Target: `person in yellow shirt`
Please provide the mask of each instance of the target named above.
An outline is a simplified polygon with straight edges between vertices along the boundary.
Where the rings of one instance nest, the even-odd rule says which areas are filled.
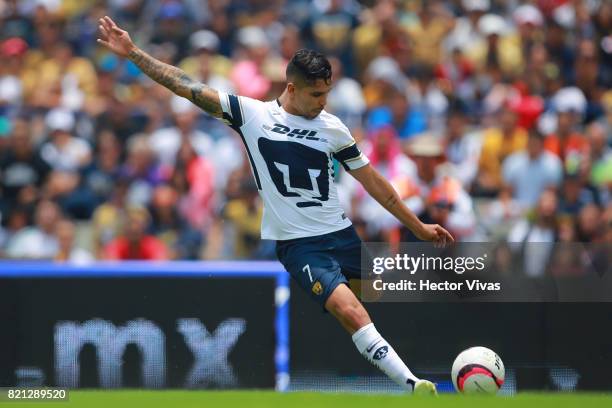
[[[263,207],[259,199],[257,187],[251,180],[243,182],[241,189],[241,196],[231,200],[227,203],[223,211],[224,218],[234,226],[234,256],[237,258],[252,258],[254,253],[260,244],[261,222],[263,214]]]
[[[76,55],[73,45],[66,40],[66,33],[68,21],[66,15],[61,11],[47,12],[34,19],[34,38],[35,46],[28,49],[22,57],[22,61],[20,77],[22,82],[24,101],[29,105],[49,109],[60,105],[77,111],[97,95],[98,79],[94,64],[89,59]]]
[[[510,29],[503,17],[493,14],[486,14],[480,18],[478,25],[478,29],[485,39],[467,45],[463,51],[468,60],[473,63],[478,71],[485,71],[492,68],[499,69],[504,75],[511,76],[515,76],[523,72],[524,66],[524,62],[520,36]]]
[[[414,62],[427,65],[435,66],[440,62],[442,54],[442,47],[444,39],[454,26],[454,20],[450,14],[441,3],[433,1],[427,2],[423,1],[420,9],[418,13],[418,20],[411,24],[405,26],[406,31],[412,44],[413,58]]]
[[[97,92],[97,75],[94,65],[86,58],[75,56],[71,45],[65,41],[59,40],[45,48],[30,50],[26,56],[22,77],[25,98],[30,104],[49,108],[55,106],[62,101],[74,109],[78,109],[88,100],[94,97]],[[44,30],[56,30],[55,24],[59,26],[60,22],[47,22],[51,27]]]
[[[518,119],[517,114],[508,107],[503,107],[499,114],[499,127],[492,127],[483,131],[483,140],[479,163],[479,169],[473,193],[478,195],[491,196],[496,196],[502,186],[501,166],[504,159],[511,154],[515,152],[526,148],[528,134],[526,130],[518,125]]]

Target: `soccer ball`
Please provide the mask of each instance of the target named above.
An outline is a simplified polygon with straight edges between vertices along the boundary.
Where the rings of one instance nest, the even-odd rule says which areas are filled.
[[[466,394],[487,394],[492,395],[496,394],[503,384],[505,375],[505,370],[504,365],[500,357],[493,351],[485,347],[478,346],[467,349],[460,353],[455,360],[452,367],[452,379],[455,389],[459,392]]]

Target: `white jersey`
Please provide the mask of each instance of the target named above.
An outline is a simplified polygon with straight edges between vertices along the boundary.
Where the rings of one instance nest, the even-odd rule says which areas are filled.
[[[219,92],[223,113],[223,119],[240,134],[245,145],[258,189],[264,204],[261,235],[263,239],[284,240],[325,234],[343,229],[351,225],[339,202],[334,181],[333,158],[337,159],[345,169],[356,169],[368,164],[368,160],[358,149],[348,129],[337,117],[324,111],[312,120],[287,113],[277,101],[263,102],[246,97],[231,95]]]

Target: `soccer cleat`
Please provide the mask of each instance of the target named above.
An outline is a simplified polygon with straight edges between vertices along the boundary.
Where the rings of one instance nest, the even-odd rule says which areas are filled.
[[[419,396],[437,396],[437,390],[435,384],[430,381],[421,379],[416,381],[413,387],[413,394]]]

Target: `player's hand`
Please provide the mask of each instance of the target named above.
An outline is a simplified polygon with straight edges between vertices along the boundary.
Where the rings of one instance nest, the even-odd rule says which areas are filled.
[[[422,224],[421,230],[415,233],[418,238],[425,241],[429,241],[433,242],[436,247],[443,247],[449,244],[454,243],[454,239],[448,231],[438,224]]]
[[[99,19],[100,38],[96,40],[98,43],[103,45],[111,51],[120,56],[125,58],[132,50],[136,48],[127,31],[120,29],[110,17],[106,16]]]

